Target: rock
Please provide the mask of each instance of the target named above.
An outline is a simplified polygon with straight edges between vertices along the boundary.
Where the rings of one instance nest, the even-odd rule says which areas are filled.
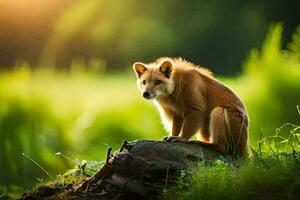
[[[137,140],[139,141],[127,142],[125,141],[118,152],[111,156],[111,149],[108,151],[106,163],[94,176],[83,182],[68,189],[64,188],[64,192],[58,192],[45,196],[50,199],[123,199],[156,199],[162,189],[176,183],[176,179],[182,170],[185,170],[191,167],[195,167],[199,161],[208,162],[212,162],[218,158],[220,154],[201,146],[195,141],[187,143],[147,140]],[[27,193],[26,198],[31,198]],[[45,190],[44,186],[42,189]]]

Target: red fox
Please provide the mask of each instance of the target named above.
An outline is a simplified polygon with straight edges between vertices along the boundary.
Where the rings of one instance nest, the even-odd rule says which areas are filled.
[[[199,140],[198,143],[206,147],[217,151],[223,154],[228,154],[239,157],[243,156],[247,149],[249,117],[242,102],[229,88],[219,81],[215,79],[209,70],[195,65],[181,58],[160,58],[152,63],[146,64],[138,62],[134,63],[133,68],[137,77],[137,83],[143,97],[149,100],[153,100],[159,111],[166,129],[170,132],[170,136],[164,139],[168,141],[177,141],[188,142],[190,138],[195,134]]]

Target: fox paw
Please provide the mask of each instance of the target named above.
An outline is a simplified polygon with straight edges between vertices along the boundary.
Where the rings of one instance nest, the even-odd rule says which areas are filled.
[[[166,136],[168,137],[164,137],[163,140],[163,141],[174,142],[180,142],[187,143],[188,141],[188,139],[182,137],[176,136]]]

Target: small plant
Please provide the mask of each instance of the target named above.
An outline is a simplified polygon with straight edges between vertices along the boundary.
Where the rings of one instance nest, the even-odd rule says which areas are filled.
[[[78,182],[85,178],[93,175],[104,165],[105,161],[100,161],[102,162],[96,161],[89,161],[85,160],[73,159],[68,156],[67,156],[60,152],[57,152],[55,155],[59,156],[72,162],[76,165],[75,166],[74,168],[67,171],[67,172],[62,175],[58,175],[59,182],[63,185],[74,183]]]
[[[300,142],[299,138],[300,134],[300,125],[298,125],[291,123],[285,123],[280,127],[276,129],[276,133],[273,135],[269,136],[265,136],[262,130],[262,135],[263,137],[257,142],[259,145],[260,151],[259,149],[260,155],[262,151],[261,149],[265,147],[267,147],[268,150],[265,149],[264,153],[270,153],[270,152],[275,156],[278,154],[282,153],[286,153],[290,152],[291,149],[293,154],[300,150]],[[300,106],[297,106],[297,110],[300,117],[299,107]],[[288,134],[284,132],[285,133],[281,134],[285,129],[287,133],[288,131]]]

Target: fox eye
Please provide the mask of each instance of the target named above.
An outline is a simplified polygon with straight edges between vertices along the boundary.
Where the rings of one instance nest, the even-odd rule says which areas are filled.
[[[145,79],[144,81],[143,79],[142,84],[145,85],[146,83]]]
[[[160,80],[155,80],[155,85],[158,85],[162,83],[162,81]]]

